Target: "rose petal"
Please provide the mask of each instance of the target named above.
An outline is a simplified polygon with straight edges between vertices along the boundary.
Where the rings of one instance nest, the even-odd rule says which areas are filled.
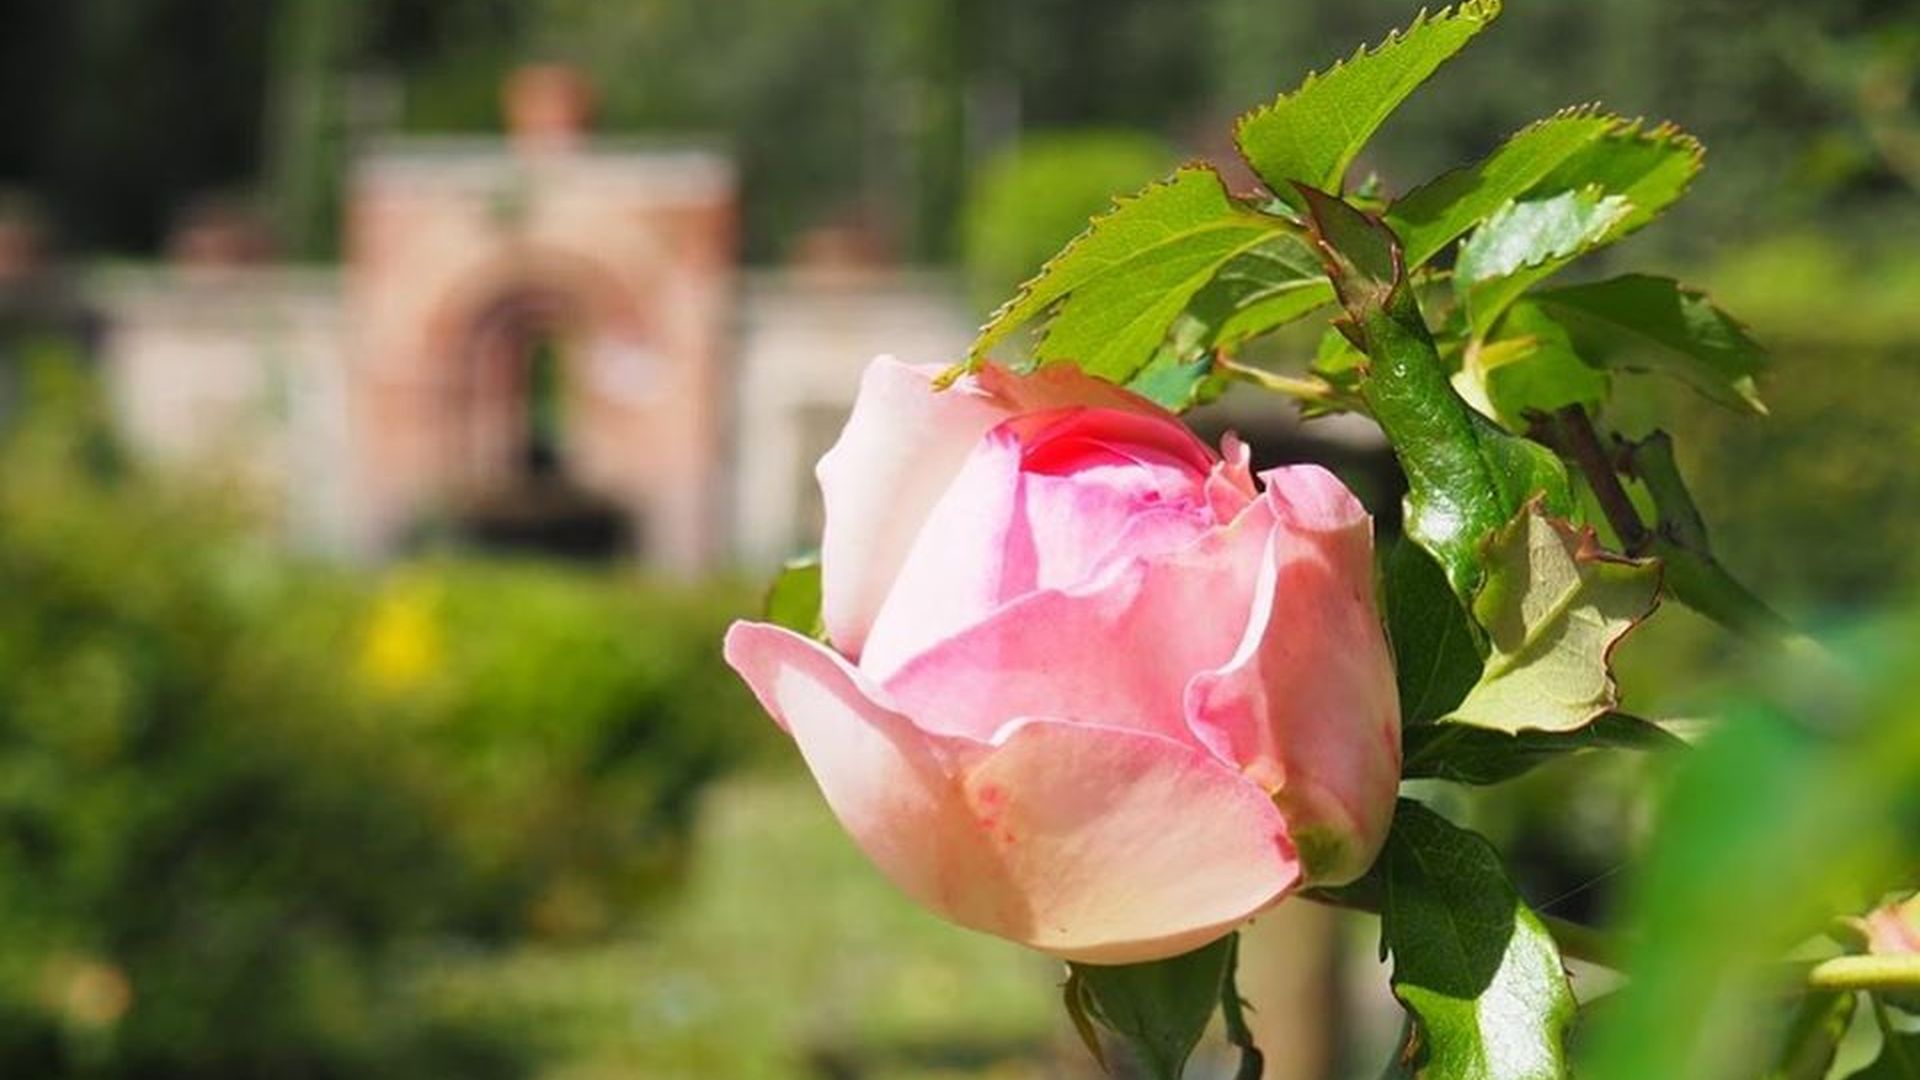
[[[1230,521],[1258,496],[1250,470],[1251,450],[1236,434],[1229,432],[1222,437],[1221,460],[1211,469],[1205,488],[1216,521],[1223,523]]]
[[[1287,894],[1300,876],[1285,822],[1264,793],[1202,751],[1157,736],[1047,720],[1025,720],[1006,727],[995,744],[923,734],[856,670],[815,642],[775,626],[737,622],[726,637],[726,656],[771,713],[791,732],[834,813],[880,870],[908,896],[955,922],[1075,960],[1118,964],[1175,955],[1213,939]]]
[[[1283,897],[1299,881],[1299,867],[1285,821],[1263,791],[1201,750],[1144,732],[1118,731],[1053,720],[1029,720],[1010,727],[999,747],[966,770],[964,787],[982,831],[994,843],[1011,890],[1024,898],[1028,923],[1019,929],[982,927],[1066,959],[1105,964],[1132,963],[1175,955],[1211,941]]]
[[[860,655],[860,668],[881,682],[912,657],[1022,595],[1041,589],[1079,587],[1117,561],[1158,555],[1187,545],[1214,523],[1206,485],[1215,462],[1210,451],[1177,422],[1112,409],[1071,407],[1010,418],[982,438],[925,520],[872,623]]]
[[[1201,741],[1275,791],[1313,881],[1338,883],[1364,872],[1383,841],[1392,810],[1399,771],[1399,717],[1391,659],[1372,599],[1370,521],[1343,484],[1318,467],[1302,466],[1265,473],[1266,501],[1279,519],[1242,640],[1230,662],[1195,677],[1186,697],[1188,718]]]
[[[831,639],[847,656],[860,656],[871,626],[926,517],[981,437],[1007,416],[1006,406],[993,394],[966,380],[940,393],[931,388],[939,367],[908,365],[884,355],[867,366],[847,427],[816,468],[824,502],[825,522],[821,544],[822,618]]]
[[[1227,663],[1242,639],[1274,525],[1273,505],[1262,499],[1234,522],[1169,555],[1117,565],[1103,578],[1078,591],[1042,590],[1015,600],[884,673],[862,665],[923,728],[984,739],[1015,717],[1048,714],[1106,726],[1153,731],[1184,744],[1196,743],[1182,705],[1192,675]]]
[[[1008,592],[1034,580],[1034,557],[1026,524],[1020,517],[1021,447],[1014,432],[1002,426],[980,440],[927,518],[874,618],[859,660],[862,671],[878,681],[931,645],[986,617],[1005,600]]]
[[[776,721],[790,732],[835,816],[881,872],[910,898],[958,923],[984,928],[1025,926],[1028,918],[1021,898],[1008,890],[994,849],[980,830],[937,745],[885,702],[884,696],[839,657],[812,640],[771,625],[739,622],[729,628],[724,654]]]

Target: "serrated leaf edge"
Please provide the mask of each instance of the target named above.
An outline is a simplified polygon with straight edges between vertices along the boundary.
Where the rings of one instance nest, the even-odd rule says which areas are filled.
[[[1312,71],[1292,90],[1282,92],[1271,101],[1238,116],[1234,122],[1233,135],[1236,148],[1249,166],[1254,165],[1241,147],[1242,135],[1248,124],[1275,111],[1292,100],[1301,96],[1321,81],[1337,74],[1348,66],[1397,47],[1430,24],[1459,20],[1476,21],[1484,25],[1496,20],[1503,10],[1503,0],[1462,0],[1457,4],[1431,11],[1423,6],[1408,25],[1390,30],[1385,37],[1374,43],[1362,43],[1350,56],[1336,60],[1323,70]],[[1286,177],[1281,179],[1318,184],[1318,178]]]
[[[948,384],[960,374],[978,370],[988,351],[1012,332],[1038,318],[1050,318],[1060,304],[1070,299],[1074,290],[1069,289],[1026,317],[1014,322],[1005,322],[1022,305],[1029,301],[1039,287],[1061,265],[1077,255],[1084,244],[1090,242],[1103,222],[1157,192],[1175,187],[1185,176],[1204,173],[1211,176],[1220,188],[1231,208],[1251,221],[1261,221],[1268,217],[1241,204],[1233,198],[1217,168],[1204,160],[1194,159],[1183,163],[1167,175],[1134,192],[1116,195],[1105,210],[1089,217],[1087,226],[1042,265],[1038,271],[1020,285],[1013,296],[997,307],[980,327],[964,361],[941,376],[942,384]],[[1283,227],[1283,219],[1273,218],[1272,223],[1276,228]],[[1129,254],[1130,259],[1152,247],[1144,247]]]
[[[1576,120],[1599,119],[1607,121],[1607,128],[1594,137],[1595,142],[1608,139],[1669,143],[1684,148],[1689,159],[1689,167],[1673,201],[1685,197],[1704,165],[1705,146],[1698,138],[1670,120],[1660,120],[1649,126],[1645,117],[1628,117],[1608,111],[1603,103],[1595,101],[1563,107],[1512,132],[1489,152],[1474,160],[1443,171],[1397,197],[1388,204],[1386,215],[1391,217],[1393,208],[1423,192],[1466,174],[1495,158],[1513,144],[1549,126]],[[1620,228],[1594,247],[1606,246],[1640,228],[1651,221]],[[1474,227],[1484,223],[1484,217]]]
[[[1594,183],[1566,190],[1580,196],[1595,195],[1595,208],[1604,206],[1609,199],[1621,204],[1618,213],[1594,239],[1584,240],[1572,250],[1565,252],[1548,251],[1531,257],[1505,273],[1490,277],[1469,280],[1459,276],[1457,263],[1453,280],[1457,288],[1467,288],[1484,281],[1493,281],[1538,268],[1554,260],[1574,258],[1606,243],[1617,225],[1631,215],[1634,204],[1622,194],[1609,194],[1603,185]],[[1463,246],[1494,223],[1501,215],[1512,211],[1523,203],[1542,202],[1547,200],[1514,198],[1504,202],[1460,238]]]

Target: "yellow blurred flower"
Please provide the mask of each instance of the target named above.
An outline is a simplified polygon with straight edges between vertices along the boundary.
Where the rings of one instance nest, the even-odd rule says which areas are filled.
[[[437,581],[413,575],[393,578],[380,591],[367,622],[359,657],[362,675],[376,687],[390,691],[414,690],[428,681],[442,666],[444,652],[439,618],[440,590]]]

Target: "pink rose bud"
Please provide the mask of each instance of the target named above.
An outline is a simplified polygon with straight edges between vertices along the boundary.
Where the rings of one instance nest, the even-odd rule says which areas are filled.
[[[912,898],[952,921],[1077,961],[1122,964],[1172,956],[1210,942],[1305,885],[1347,882],[1369,866],[1388,831],[1399,775],[1399,719],[1391,660],[1373,602],[1371,520],[1350,492],[1323,468],[1299,465],[1250,476],[1247,448],[1228,436],[1223,460],[1163,408],[1062,364],[1023,377],[991,365],[941,392],[930,385],[935,372],[882,357],[869,365],[845,432],[817,468],[824,496],[823,617],[833,648],[768,624],[735,623],[725,656],[794,739],[837,817],[883,873]]]

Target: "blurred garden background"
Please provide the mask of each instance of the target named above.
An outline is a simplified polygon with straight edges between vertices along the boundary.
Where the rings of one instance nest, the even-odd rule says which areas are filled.
[[[879,350],[926,363],[954,359],[981,317],[1101,208],[1188,157],[1225,157],[1229,118],[1412,16],[1417,3],[1134,0],[79,0],[0,7],[0,954],[0,1075],[11,1077],[1039,1077],[1085,1072],[1046,960],[942,925],[895,896],[834,827],[791,751],[718,658],[720,630],[757,607],[761,580],[818,529],[808,469],[843,420],[860,367]],[[1681,449],[1723,560],[1798,620],[1830,626],[1913,597],[1920,568],[1920,4],[1912,0],[1514,0],[1499,26],[1392,122],[1362,165],[1389,191],[1480,153],[1544,109],[1592,101],[1685,126],[1708,145],[1707,169],[1665,225],[1603,257],[1702,284],[1775,352],[1762,420],[1649,385],[1620,425],[1688,427]],[[1593,820],[1635,821],[1637,760],[1591,782],[1549,769],[1458,809],[1523,854],[1522,888],[1556,915],[1603,911],[1622,851]],[[1308,975],[1259,1008],[1323,1019],[1298,1048],[1297,1075],[1373,1075],[1392,1035],[1367,1014],[1370,931],[1355,924],[1350,958],[1308,956]],[[1738,647],[1686,612],[1668,611],[1628,646],[1623,681],[1643,714],[1684,718],[1746,672]],[[1392,520],[1382,444],[1239,393],[1207,423],[1249,430],[1267,454],[1331,459]],[[1558,804],[1555,836],[1526,836],[1514,808]]]

